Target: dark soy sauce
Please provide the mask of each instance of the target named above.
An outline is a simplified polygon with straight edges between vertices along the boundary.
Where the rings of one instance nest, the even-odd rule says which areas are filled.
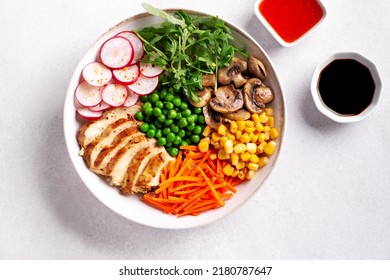
[[[375,84],[371,74],[368,68],[357,61],[352,59],[337,59],[332,62],[322,70],[318,86],[321,97],[326,106],[340,114],[347,115],[356,115],[360,113],[370,105],[372,101],[375,89]]]

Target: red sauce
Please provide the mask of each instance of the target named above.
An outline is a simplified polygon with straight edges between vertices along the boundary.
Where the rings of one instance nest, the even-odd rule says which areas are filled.
[[[296,41],[320,21],[323,15],[323,10],[316,0],[263,0],[259,6],[259,11],[283,40],[289,43]]]

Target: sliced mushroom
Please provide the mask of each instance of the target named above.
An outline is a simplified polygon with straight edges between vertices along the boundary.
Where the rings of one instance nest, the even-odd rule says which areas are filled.
[[[214,110],[221,113],[228,113],[236,111],[243,107],[244,103],[242,91],[240,90],[235,89],[233,85],[228,85],[230,86],[225,86],[219,87],[215,93],[215,97],[210,100],[210,105],[212,108]]]
[[[222,122],[222,116],[217,112],[213,110],[209,105],[203,107],[203,112],[205,119],[206,124],[212,128],[214,129],[218,129],[219,126]]]
[[[249,73],[262,80],[264,80],[265,79],[267,75],[266,70],[264,65],[261,61],[256,58],[252,56],[249,56],[248,59],[248,69]]]
[[[206,105],[209,101],[211,98],[213,91],[213,89],[209,87],[204,87],[203,90],[197,92],[196,95],[199,97],[200,101],[198,103],[191,99],[189,100],[192,105],[196,107],[202,107]]]
[[[216,78],[215,74],[206,74],[202,76],[202,86],[205,87],[214,87],[216,83]]]
[[[224,117],[230,120],[236,121],[245,120],[249,119],[251,116],[250,112],[243,108],[242,108],[237,111],[231,113],[223,114]]]
[[[233,58],[233,59],[229,66],[222,68],[218,70],[218,82],[223,85],[227,85],[233,81],[237,89],[245,84],[246,80],[246,79],[240,74],[247,69],[247,62],[244,60],[237,58]]]
[[[265,107],[265,104],[271,102],[274,96],[270,88],[262,84],[261,80],[257,78],[250,78],[244,87],[244,95],[245,105],[249,112],[254,113],[261,113]]]

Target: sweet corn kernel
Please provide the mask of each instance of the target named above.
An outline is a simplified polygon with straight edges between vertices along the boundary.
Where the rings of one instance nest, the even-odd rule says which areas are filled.
[[[253,121],[256,123],[260,122],[259,121],[259,115],[255,113],[253,115],[252,113],[252,117],[251,115]]]
[[[224,136],[225,134],[226,136],[227,131],[227,127],[225,125],[221,124],[220,124],[218,128],[218,132],[219,134]]]
[[[238,160],[238,164],[237,162],[236,167],[237,170],[241,170],[241,169],[245,168],[245,162],[241,160]]]
[[[236,133],[238,129],[238,126],[236,121],[232,121],[230,124],[230,130],[232,133]]]
[[[241,137],[240,140],[242,143],[248,143],[250,140],[249,134],[245,132]]]
[[[226,160],[230,158],[230,155],[227,153],[226,152],[224,149],[219,149],[218,154],[218,159],[222,160]]]
[[[237,177],[239,173],[239,171],[238,170],[234,170],[232,175],[230,176],[235,177]]]
[[[234,153],[238,154],[243,153],[246,151],[246,145],[242,143],[240,143],[238,144],[233,147]]]
[[[251,154],[249,161],[253,163],[258,163],[260,159],[259,158],[256,154]]]
[[[273,109],[271,108],[266,108],[265,107],[264,112],[267,116],[272,116],[273,114]]]
[[[248,127],[255,127],[255,122],[253,121],[248,120],[246,121],[245,122],[245,126]]]
[[[211,154],[210,155],[210,159],[213,160],[217,159],[217,154],[213,153]]]
[[[250,170],[257,171],[259,167],[258,164],[256,164],[251,162],[247,164],[248,169]]]
[[[279,134],[278,130],[276,128],[272,128],[269,132],[271,139],[272,139],[274,140],[278,138]]]
[[[253,178],[255,174],[255,171],[251,170],[249,170],[246,174],[245,178],[248,180],[254,179]]]
[[[258,132],[262,132],[264,128],[264,126],[259,122],[257,122],[255,127]]]
[[[246,127],[244,130],[249,133],[252,133],[256,131],[256,128],[254,127]]]
[[[257,147],[258,146],[254,143],[247,143],[246,146],[247,153],[248,152],[252,154],[256,153]]]
[[[259,160],[259,162],[257,163],[259,167],[260,168],[266,165],[267,163],[268,165],[268,157],[260,157]]]
[[[267,125],[271,127],[275,126],[274,125],[274,117],[273,116],[269,116],[268,118]]]
[[[260,133],[258,139],[258,143],[261,143],[265,142],[265,134],[264,133]]]
[[[217,141],[211,140],[210,143],[215,149],[220,149],[220,145],[219,141]]]
[[[255,143],[257,142],[259,135],[260,134],[253,134],[251,138],[250,142]]]
[[[269,132],[271,129],[271,127],[267,125],[265,127],[264,125],[263,131],[265,132]]]
[[[241,136],[242,136],[242,132],[239,130],[238,130],[235,135],[235,138],[238,140],[240,140]]]
[[[269,141],[271,142],[267,142],[269,143],[265,146],[264,151],[267,155],[272,155],[274,153],[276,146],[276,142],[272,141]]]
[[[261,124],[262,123],[265,124],[268,120],[268,116],[264,113],[263,113],[259,116],[259,120]]]
[[[270,138],[270,134],[268,131],[264,133],[265,137],[265,139],[267,142]]]
[[[241,160],[245,162],[249,160],[250,158],[250,153],[248,152],[244,152],[246,153],[241,154]]]
[[[223,147],[225,149],[226,153],[230,154],[233,153],[233,141],[229,139],[227,139],[224,144]]]
[[[210,138],[209,137],[205,137],[201,139],[200,142],[206,142],[210,144]]]
[[[243,131],[245,127],[245,121],[237,121],[237,126],[239,127],[237,127],[239,131]]]
[[[207,126],[206,126],[202,134],[203,136],[207,137],[211,134],[212,130],[211,127]]]
[[[211,137],[212,140],[218,142],[216,141],[220,141],[221,137],[222,137],[219,133],[215,132],[212,133],[212,139]]]
[[[228,139],[226,136],[225,136],[221,137],[221,138],[219,142],[221,147],[223,148],[225,144]]]
[[[228,176],[231,176],[235,170],[234,167],[233,167],[229,164],[227,164],[223,169],[223,173]]]
[[[238,177],[240,180],[244,180],[246,175],[243,171],[239,171],[238,176]]]
[[[209,143],[208,143],[205,141],[201,141],[200,143],[199,141],[198,147],[201,153],[202,152],[207,152],[209,149]]]
[[[238,154],[234,153],[232,153],[231,156],[231,161],[232,165],[237,165],[239,158]]]
[[[235,135],[233,134],[229,131],[228,130],[226,137],[231,140],[234,141],[235,139]]]

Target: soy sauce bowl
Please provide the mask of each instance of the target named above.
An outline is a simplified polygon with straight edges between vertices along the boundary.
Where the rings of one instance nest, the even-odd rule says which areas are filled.
[[[378,70],[374,62],[358,53],[352,52],[343,52],[341,53],[336,53],[330,56],[319,64],[317,66],[314,71],[311,82],[311,93],[315,104],[318,110],[324,115],[336,122],[341,123],[351,123],[361,121],[370,115],[380,103],[382,88],[382,81]],[[372,91],[372,99],[367,104],[361,107],[367,106],[362,111],[355,113],[350,113],[340,112],[341,110],[332,109],[332,102],[329,102],[329,96],[327,99],[323,98],[325,92],[321,92],[320,82],[325,69],[329,69],[329,66],[335,62],[346,61],[344,60],[356,62],[356,65],[360,64],[367,72],[371,76],[373,84]],[[352,94],[351,102],[356,102],[356,100]],[[360,83],[361,80],[356,79],[356,83]],[[335,88],[337,85],[334,85]]]

